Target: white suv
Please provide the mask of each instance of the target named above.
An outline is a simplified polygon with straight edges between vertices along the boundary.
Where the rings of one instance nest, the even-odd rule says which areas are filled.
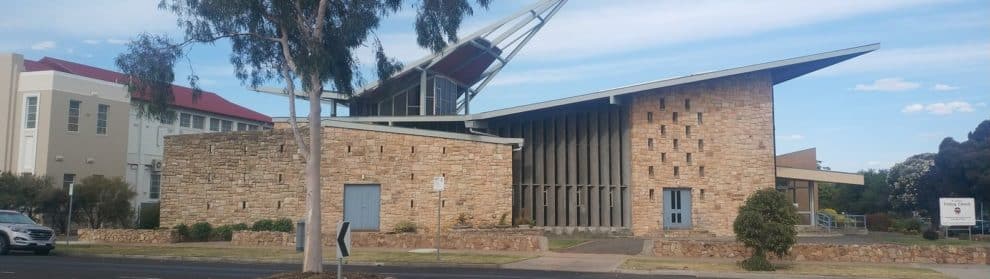
[[[30,218],[16,211],[4,210],[0,210],[0,255],[4,255],[8,254],[10,250],[28,250],[40,255],[47,255],[54,247],[55,237],[52,229],[37,224]]]

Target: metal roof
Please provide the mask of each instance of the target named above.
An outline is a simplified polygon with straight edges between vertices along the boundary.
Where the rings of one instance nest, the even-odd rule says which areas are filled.
[[[508,138],[471,134],[467,134],[429,130],[424,129],[406,128],[390,126],[368,124],[328,120],[322,120],[322,127],[331,127],[370,131],[391,133],[431,137],[451,139],[489,143],[521,146],[523,143],[523,138]]]
[[[570,97],[514,107],[467,115],[427,116],[382,116],[360,117],[335,117],[330,119],[341,121],[358,122],[448,122],[481,120],[526,112],[539,110],[588,101],[613,98],[623,95],[672,86],[748,73],[763,71],[770,71],[772,79],[774,85],[821,69],[835,64],[876,50],[880,47],[879,43],[803,56],[758,64],[673,78],[642,83]]]

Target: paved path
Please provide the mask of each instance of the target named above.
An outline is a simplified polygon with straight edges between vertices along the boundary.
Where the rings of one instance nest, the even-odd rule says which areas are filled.
[[[934,264],[930,265],[923,265],[923,267],[930,268],[947,275],[961,279],[983,279],[990,278],[990,266],[986,265],[966,265],[944,264]]]
[[[164,278],[255,278],[268,276],[272,274],[300,270],[300,265],[284,264],[253,264],[205,263],[128,259],[114,259],[83,257],[51,256],[37,256],[26,254],[20,254],[9,256],[0,256],[0,279],[27,278],[43,278],[47,279],[76,278],[82,279],[93,278],[137,279]],[[410,278],[481,278],[494,279],[539,278],[580,279],[630,278],[696,278],[692,276],[664,276],[609,273],[587,273],[556,271],[518,270],[482,268],[428,267],[385,266],[345,266],[345,272],[366,272],[377,273],[401,279]],[[332,271],[336,266],[327,266],[325,270]]]
[[[556,270],[578,272],[615,272],[628,256],[622,255],[598,254],[555,253],[547,253],[540,257],[513,263],[503,265],[502,268],[513,269],[538,270]]]
[[[585,243],[576,246],[561,250],[558,252],[567,253],[598,254],[634,255],[640,254],[643,248],[644,240],[632,238],[612,238],[608,239],[595,239]]]

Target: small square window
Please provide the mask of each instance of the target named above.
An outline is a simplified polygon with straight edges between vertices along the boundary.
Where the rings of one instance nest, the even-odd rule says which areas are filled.
[[[648,138],[648,150],[653,150],[654,148],[654,139],[652,138]]]
[[[704,141],[701,139],[699,139],[698,142],[698,151],[704,151]]]
[[[648,175],[651,177],[653,177],[655,173],[654,168],[654,166],[648,166]]]
[[[647,112],[647,119],[648,123],[652,123],[653,121],[653,113],[651,112]]]
[[[703,123],[703,114],[702,112],[698,112],[697,115],[697,124],[699,124],[699,125]]]
[[[679,148],[679,143],[678,139],[673,139],[672,144],[673,142],[673,148],[674,150],[678,150]]]
[[[674,177],[679,177],[679,168],[678,166],[674,166],[673,169],[673,173]]]
[[[662,110],[660,111],[665,110],[665,98],[662,98],[662,96],[659,100],[659,109]]]
[[[705,167],[703,166],[699,166],[699,175],[700,177],[704,177],[705,175]]]
[[[187,128],[192,126],[192,115],[188,113],[180,113],[179,121],[181,127],[187,127]]]
[[[661,125],[660,128],[660,132],[661,136],[666,136],[667,132],[666,125]]]
[[[672,121],[676,123],[678,120],[678,114],[677,112],[673,112],[672,115]]]
[[[654,189],[649,189],[649,199],[652,200],[654,199]]]
[[[691,108],[691,104],[690,99],[685,99],[684,103],[685,109],[686,110],[690,110]]]
[[[686,153],[686,162],[690,165],[692,162],[692,153]]]
[[[667,157],[665,152],[663,153],[661,153],[661,161],[662,163],[666,163],[667,159],[666,157]]]
[[[197,115],[193,115],[192,118],[192,127],[196,129],[204,129],[205,125],[205,117],[203,116]]]
[[[691,136],[691,126],[685,126],[685,133],[686,137],[690,138]]]

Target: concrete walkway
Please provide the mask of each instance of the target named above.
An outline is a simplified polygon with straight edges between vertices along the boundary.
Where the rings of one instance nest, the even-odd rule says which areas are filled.
[[[502,268],[515,269],[542,270],[572,271],[575,272],[614,272],[629,256],[624,255],[602,254],[553,253],[549,252],[540,257],[502,265]]]
[[[567,253],[592,254],[604,254],[627,255],[638,255],[643,251],[644,240],[632,238],[614,238],[612,239],[599,239],[591,240],[582,244],[561,250],[558,252]]]
[[[970,265],[948,264],[929,264],[927,265],[918,265],[921,267],[929,268],[950,276],[961,279],[983,279],[990,278],[990,265]]]

